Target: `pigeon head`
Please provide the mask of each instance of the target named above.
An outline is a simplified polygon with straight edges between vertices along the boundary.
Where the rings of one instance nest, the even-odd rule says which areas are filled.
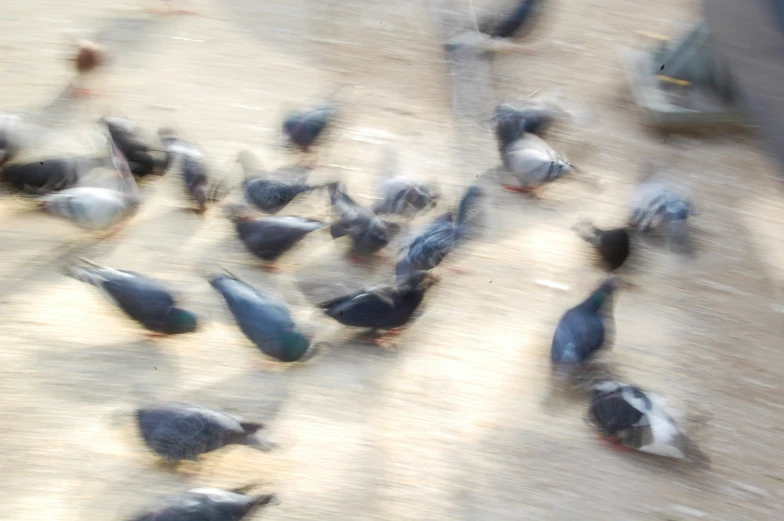
[[[191,192],[194,199],[198,205],[200,211],[204,211],[206,209],[208,197],[208,186],[206,181],[200,181],[192,187]]]
[[[286,362],[291,362],[299,360],[306,352],[310,345],[310,340],[300,332],[296,331],[286,331],[280,336],[281,352],[280,360]]]
[[[615,291],[625,286],[624,280],[617,276],[609,276],[602,283],[590,296],[587,301],[592,309],[599,310],[609,301],[610,302]]]
[[[198,326],[198,319],[194,313],[174,306],[165,317],[163,324],[163,332],[167,334],[180,334],[194,332]]]

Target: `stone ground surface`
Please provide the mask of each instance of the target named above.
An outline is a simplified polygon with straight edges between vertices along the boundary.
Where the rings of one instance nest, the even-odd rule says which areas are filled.
[[[9,197],[0,202],[1,405],[0,518],[19,521],[123,519],[163,495],[197,486],[231,487],[253,482],[278,494],[282,504],[256,514],[254,519],[569,520],[774,520],[784,508],[784,470],[781,465],[784,364],[784,250],[781,246],[784,206],[775,167],[751,136],[693,137],[670,145],[646,130],[627,95],[618,58],[619,47],[636,43],[635,28],[676,35],[697,13],[690,1],[583,0],[556,2],[530,40],[538,54],[500,56],[492,66],[498,94],[505,101],[557,83],[582,116],[556,133],[554,145],[603,182],[598,190],[574,177],[545,188],[537,201],[489,186],[487,230],[445,263],[470,270],[460,276],[443,269],[443,282],[430,293],[424,314],[387,350],[368,345],[317,314],[298,288],[377,282],[388,278],[392,265],[348,266],[342,258],[343,245],[316,233],[282,261],[282,274],[266,275],[237,241],[218,208],[201,219],[180,209],[185,204],[176,174],[143,186],[144,208],[114,241],[78,248],[80,256],[165,279],[209,322],[198,334],[154,341],[104,302],[96,290],[60,274],[74,241],[84,241],[84,234]],[[79,108],[85,121],[111,108],[151,129],[174,124],[206,149],[218,167],[227,167],[241,148],[251,148],[272,168],[293,160],[273,145],[282,111],[324,93],[341,81],[357,85],[324,162],[350,168],[315,171],[313,180],[342,177],[360,200],[371,200],[381,145],[397,144],[406,173],[438,181],[450,206],[469,182],[455,160],[448,69],[427,1],[191,1],[203,16],[146,20],[136,11],[142,3],[33,1],[4,6],[0,19],[0,108],[14,109],[46,106],[70,79],[65,62],[68,38],[104,30],[118,54],[100,83],[110,96]],[[603,447],[583,420],[586,404],[576,399],[549,400],[548,348],[557,319],[602,278],[586,247],[568,227],[584,215],[607,227],[622,222],[641,158],[668,157],[678,181],[693,191],[699,212],[693,226],[699,253],[684,260],[652,241],[641,245],[624,275],[636,285],[616,302],[617,340],[610,359],[623,378],[665,396],[674,414],[714,460],[709,472]],[[241,446],[216,452],[175,472],[162,468],[137,439],[130,416],[142,386],[159,400],[188,400],[264,420],[282,449],[266,455]],[[195,269],[215,261],[290,302],[300,320],[311,321],[324,348],[310,362],[284,367],[263,358],[238,331],[221,300]],[[325,219],[326,203],[315,194],[294,203],[287,212]],[[434,211],[415,220],[414,228],[435,217]],[[58,145],[74,152],[76,145],[65,140]]]

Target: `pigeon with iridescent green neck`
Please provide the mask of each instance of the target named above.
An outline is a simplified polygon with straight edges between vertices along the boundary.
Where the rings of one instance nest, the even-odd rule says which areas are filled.
[[[128,316],[152,332],[164,335],[189,333],[197,330],[198,320],[195,314],[178,306],[174,296],[159,281],[132,271],[114,269],[83,260],[84,266],[72,266],[68,273],[75,278],[99,288],[107,298],[120,308]]]
[[[221,274],[211,278],[210,283],[224,298],[238,325],[242,331],[264,354],[283,362],[293,362],[303,358],[310,345],[310,339],[303,334],[293,320],[290,311],[282,304],[260,290],[229,274]]]

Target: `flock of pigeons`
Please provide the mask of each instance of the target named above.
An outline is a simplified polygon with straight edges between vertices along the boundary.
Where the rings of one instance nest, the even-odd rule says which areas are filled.
[[[105,158],[67,156],[31,162],[14,161],[24,144],[24,118],[10,114],[0,119],[0,179],[10,190],[35,198],[43,210],[90,230],[113,233],[136,213],[141,203],[136,178],[164,174],[178,164],[183,186],[198,213],[223,200],[232,189],[225,177],[214,176],[200,148],[169,129],[160,129],[156,141],[128,119],[112,117],[101,118],[107,141]],[[351,258],[358,263],[384,249],[401,229],[385,215],[409,217],[438,205],[439,195],[435,187],[398,175],[389,175],[381,184],[378,202],[364,207],[351,198],[343,181],[314,185],[301,178],[265,172],[251,152],[243,151],[237,156],[246,176],[240,184],[245,203],[222,205],[226,216],[234,222],[237,234],[250,252],[265,262],[265,269],[274,270],[274,262],[310,233],[328,227],[333,238],[348,237]],[[556,382],[574,382],[592,395],[588,417],[612,445],[703,464],[709,459],[685,436],[654,395],[602,375],[594,360],[607,343],[614,294],[624,283],[618,276],[610,276],[584,300],[565,312],[555,331],[550,355]],[[440,215],[405,244],[396,263],[394,282],[353,292],[318,304],[327,316],[346,326],[372,330],[380,340],[410,323],[430,287],[440,279],[432,272],[466,237],[487,188],[469,185],[453,210]],[[199,455],[234,443],[269,451],[274,446],[257,435],[263,425],[196,405],[174,403],[137,410],[138,427],[147,446],[168,461],[197,460]],[[555,181],[574,167],[545,141],[548,129],[567,114],[554,103],[531,98],[520,106],[498,105],[493,121],[502,164],[518,183],[504,187],[526,193]],[[195,332],[200,325],[196,314],[179,306],[174,295],[159,281],[136,272],[106,267],[83,259],[69,268],[69,275],[99,288],[116,306],[154,335],[174,335]],[[578,234],[593,245],[610,272],[622,266],[631,252],[632,234],[664,230],[674,248],[688,249],[687,218],[694,212],[691,203],[651,175],[639,185],[626,227],[601,231],[586,220],[575,227]],[[285,363],[303,360],[311,349],[311,338],[295,323],[287,305],[228,272],[209,275],[209,282],[223,297],[239,328],[265,355]],[[247,488],[230,491],[204,488],[192,490],[136,520],[239,519],[257,507],[271,503],[273,495],[246,495]],[[324,139],[339,113],[337,103],[327,102],[289,114],[281,126],[290,146],[307,155],[314,155],[317,144]],[[334,216],[331,223],[278,213],[297,197],[315,191],[326,191]],[[87,184],[88,174],[104,182]]]

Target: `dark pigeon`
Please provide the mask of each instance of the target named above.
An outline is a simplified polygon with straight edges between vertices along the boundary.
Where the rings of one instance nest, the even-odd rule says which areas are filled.
[[[8,164],[2,169],[2,179],[15,191],[33,195],[45,195],[75,187],[79,182],[82,176],[94,168],[110,165],[110,160],[106,158],[98,158],[74,156],[56,157],[33,162]]]
[[[112,138],[128,162],[132,173],[140,177],[156,174],[161,175],[166,174],[173,158],[172,153],[163,149],[144,134],[140,127],[128,119],[117,117],[105,117],[100,120],[107,128]]]
[[[513,9],[498,18],[484,22],[481,29],[483,33],[495,38],[509,38],[513,37],[517,34],[526,26],[531,26],[540,8],[543,0],[518,0]]]
[[[197,329],[198,321],[195,314],[177,306],[175,298],[159,281],[134,272],[106,267],[85,261],[90,266],[72,266],[68,273],[77,279],[97,287],[126,314],[152,332],[168,335],[190,333]]]
[[[551,360],[556,377],[562,381],[571,377],[575,371],[582,368],[604,347],[612,316],[613,294],[622,284],[620,277],[608,277],[603,283],[582,302],[565,313],[558,324],[553,339],[551,349]]]
[[[211,179],[209,167],[203,153],[193,144],[187,142],[178,136],[172,129],[164,128],[159,129],[159,135],[171,157],[181,157],[181,172],[186,191],[196,204],[198,213],[205,213],[208,203],[218,201],[224,198],[229,191],[223,179]]]
[[[293,180],[275,178],[265,173],[259,160],[248,151],[241,151],[237,161],[241,164],[245,174],[245,179],[243,183],[243,189],[246,200],[265,213],[274,214],[280,211],[298,196],[323,187],[323,185],[313,185]]]
[[[330,124],[337,113],[337,108],[332,102],[314,107],[298,110],[288,114],[284,120],[282,128],[290,144],[304,152],[309,152],[323,134]]]
[[[261,440],[255,433],[264,427],[261,423],[241,421],[225,413],[197,405],[185,404],[169,404],[161,407],[141,408],[137,410],[137,420],[143,438],[148,447],[167,460],[178,462],[182,460],[197,461],[199,455],[216,450],[229,445],[246,445],[265,451],[270,450],[270,445]]]
[[[584,220],[576,224],[574,228],[582,239],[594,246],[602,260],[611,272],[619,268],[624,264],[630,253],[631,247],[631,238],[629,228],[620,228],[605,230],[597,228],[588,220]]]
[[[150,512],[133,517],[128,521],[239,521],[258,508],[270,504],[274,499],[274,495],[248,495],[241,493],[244,489],[229,491],[212,488],[199,488],[191,490],[184,494],[169,498],[166,504]]]
[[[261,291],[229,274],[214,276],[210,281],[211,285],[221,293],[241,330],[264,354],[283,362],[293,362],[302,358],[308,350],[310,341],[298,328],[292,319],[291,314],[287,308]]]
[[[655,395],[648,394],[636,387],[609,380],[601,380],[591,385],[595,395],[589,409],[589,419],[602,433],[610,443],[656,455],[685,460],[689,462],[704,465],[709,465],[709,458],[699,450],[695,443],[683,434],[676,423],[664,410]]]
[[[410,319],[421,303],[427,290],[438,280],[426,272],[420,271],[407,277],[401,282],[395,285],[385,285],[364,289],[333,299],[317,304],[326,314],[340,323],[347,326],[365,328],[376,330],[392,330],[404,326]]]
[[[273,262],[305,237],[309,233],[326,227],[328,225],[320,221],[294,216],[271,216],[259,219],[254,219],[250,216],[247,207],[241,206],[228,206],[226,210],[229,218],[233,221],[238,235],[249,251],[264,261]]]
[[[348,195],[345,186],[342,182],[329,184],[330,203],[338,216],[329,229],[333,239],[348,236],[352,239],[352,252],[356,261],[365,256],[372,255],[387,246],[390,241],[400,230],[400,226],[395,223],[388,222],[376,216],[372,209],[361,206]]]
[[[417,271],[427,271],[439,265],[448,254],[453,251],[464,237],[468,229],[470,214],[474,211],[483,192],[477,185],[471,185],[463,196],[458,206],[454,219],[451,212],[445,214],[436,219],[433,223],[411,241],[404,256],[400,259],[396,267],[396,280],[401,281]]]

